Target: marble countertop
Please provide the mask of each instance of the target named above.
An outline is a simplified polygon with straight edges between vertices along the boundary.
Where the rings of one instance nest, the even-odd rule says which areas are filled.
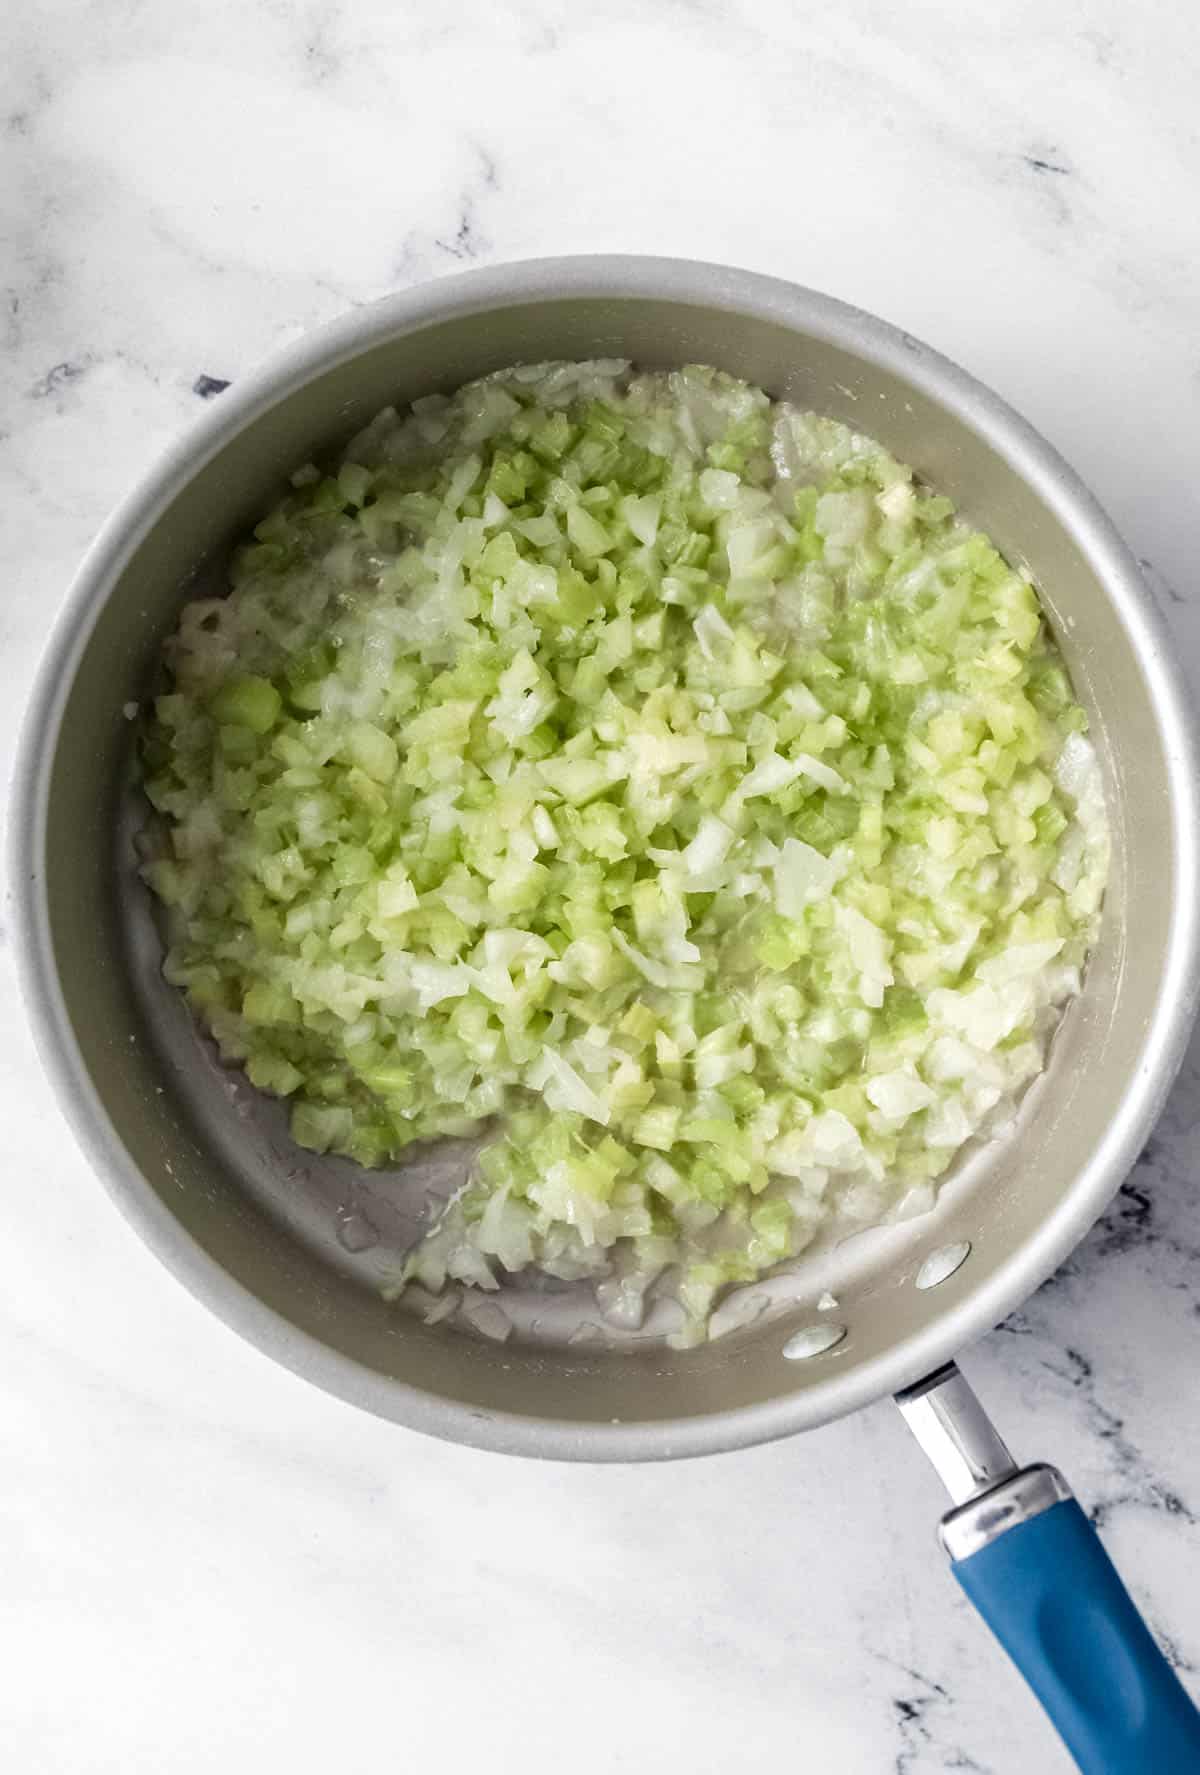
[[[388,290],[473,263],[579,250],[651,250],[738,263],[814,285],[884,314],[959,359],[1026,413],[1087,477],[1132,541],[1192,668],[1200,674],[1196,469],[1200,456],[1200,139],[1195,104],[1200,35],[1187,7],[1000,0],[986,9],[772,0],[521,0],[521,4],[241,0],[60,0],[9,19],[0,71],[0,214],[4,352],[0,365],[0,755],[9,756],[30,674],[77,559],[113,501],[218,390],[295,332]],[[1065,1771],[1066,1754],[952,1582],[933,1541],[938,1485],[886,1404],[794,1443],[663,1469],[551,1468],[443,1446],[361,1415],[274,1367],[193,1303],[126,1230],[69,1138],[33,1057],[6,940],[0,953],[0,1104],[6,1156],[0,1206],[0,1734],[6,1768],[35,1775],[375,1772],[380,1766],[695,1775],[779,1766],[837,1775]],[[1200,1049],[1195,1050],[1159,1129],[1109,1215],[1062,1272],[969,1358],[968,1371],[1021,1456],[1055,1459],[1095,1511],[1134,1591],[1192,1687],[1200,1686],[1200,1213]]]

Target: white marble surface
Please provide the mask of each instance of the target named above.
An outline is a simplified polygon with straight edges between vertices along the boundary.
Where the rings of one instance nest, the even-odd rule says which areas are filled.
[[[1195,127],[1200,28],[1185,5],[997,0],[986,9],[773,0],[524,0],[363,0],[52,0],[10,12],[0,70],[0,214],[4,352],[0,367],[0,753],[10,754],[24,690],[75,561],[116,496],[199,409],[198,377],[233,379],[295,331],[400,285],[475,262],[583,249],[660,250],[740,263],[811,283],[885,314],[959,358],[1026,411],[1094,483],[1142,557],[1193,667],[1200,671],[1196,465],[1200,458],[1200,138]],[[778,1765],[828,1775],[1065,1770],[1066,1756],[950,1581],[931,1540],[939,1490],[888,1405],[793,1444],[667,1469],[555,1469],[444,1447],[361,1416],[273,1367],[190,1301],[121,1224],[65,1133],[24,1033],[6,945],[0,994],[0,1252],[0,1744],[5,1768],[37,1775],[373,1772],[381,1767],[706,1775]],[[1135,1590],[1193,1687],[1200,1686],[1200,1215],[1197,1204],[1200,1061],[1195,1059],[1128,1188],[1071,1265],[972,1357],[970,1371],[1022,1455],[1055,1457],[1094,1506]]]

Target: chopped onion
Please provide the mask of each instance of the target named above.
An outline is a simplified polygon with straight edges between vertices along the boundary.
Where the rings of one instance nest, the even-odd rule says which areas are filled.
[[[168,908],[173,939],[163,966],[232,1065],[291,1102],[292,1134],[303,1146],[382,1166],[422,1138],[487,1131],[473,1174],[408,1257],[402,1278],[497,1340],[512,1327],[490,1296],[517,1270],[597,1283],[606,1319],[634,1329],[650,1292],[677,1276],[681,1348],[702,1339],[715,1301],[798,1254],[823,1226],[919,1213],[963,1143],[1008,1124],[1095,938],[1110,849],[1100,766],[1031,583],[872,440],[703,367],[639,376],[618,360],[524,366],[376,418],[327,474],[309,463],[235,558],[231,595],[189,604],[166,651],[173,684],[141,719],[145,790],[156,813],[143,873]]]

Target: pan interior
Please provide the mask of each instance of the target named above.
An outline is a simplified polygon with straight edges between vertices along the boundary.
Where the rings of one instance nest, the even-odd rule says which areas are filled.
[[[57,978],[92,1087],[165,1222],[222,1282],[206,1289],[219,1309],[249,1325],[237,1301],[255,1302],[252,1332],[281,1356],[378,1410],[446,1433],[532,1449],[537,1432],[488,1430],[489,1424],[554,1426],[560,1439],[548,1452],[600,1452],[598,1428],[614,1424],[685,1428],[714,1414],[749,1413],[787,1395],[792,1428],[844,1410],[858,1376],[899,1344],[942,1328],[950,1341],[972,1292],[989,1288],[1055,1216],[1079,1217],[1070,1198],[1102,1146],[1111,1113],[1136,1071],[1161,992],[1171,938],[1174,818],[1164,744],[1141,656],[1101,575],[1041,492],[967,416],[928,393],[918,358],[910,375],[846,326],[804,327],[750,308],[640,296],[542,294],[390,329],[379,324],[353,354],[327,352],[298,386],[268,403],[175,490],[130,549],[91,632],[66,699],[48,796],[47,891]],[[445,1189],[463,1160],[453,1144],[432,1155],[429,1174],[372,1173],[300,1152],[284,1136],[281,1114],[213,1064],[176,994],[162,984],[149,899],[136,878],[129,829],[138,816],[123,703],[147,693],[162,640],[184,599],[221,584],[230,546],[279,491],[294,464],[342,442],[388,401],[399,404],[516,361],[621,354],[646,367],[705,361],[875,435],[1033,572],[1091,722],[1105,772],[1115,854],[1102,933],[1084,988],[1056,1036],[1048,1072],[1027,1097],[1015,1134],[972,1155],[946,1186],[933,1214],[802,1259],[765,1315],[698,1350],[675,1356],[656,1336],[619,1345],[591,1334],[564,1345],[556,1307],[531,1338],[499,1343],[421,1320],[382,1301],[379,1286],[414,1233],[426,1188]]]

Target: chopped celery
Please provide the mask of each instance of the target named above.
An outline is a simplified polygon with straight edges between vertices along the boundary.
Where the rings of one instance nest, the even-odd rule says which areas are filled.
[[[142,747],[153,824],[144,877],[172,911],[166,975],[256,1087],[289,1098],[295,1140],[373,1166],[394,1160],[411,1141],[495,1124],[469,1184],[410,1257],[405,1279],[486,1289],[529,1264],[563,1279],[606,1278],[629,1312],[664,1269],[678,1265],[683,1346],[700,1339],[719,1291],[794,1257],[826,1222],[882,1219],[929,1192],[963,1142],[999,1126],[1036,1070],[1096,932],[1109,852],[1102,786],[1086,723],[1030,582],[875,442],[704,367],[642,376],[610,361],[520,367],[372,422],[325,475],[308,465],[236,558],[230,596],[189,604],[166,651],[174,685],[156,701]]]

